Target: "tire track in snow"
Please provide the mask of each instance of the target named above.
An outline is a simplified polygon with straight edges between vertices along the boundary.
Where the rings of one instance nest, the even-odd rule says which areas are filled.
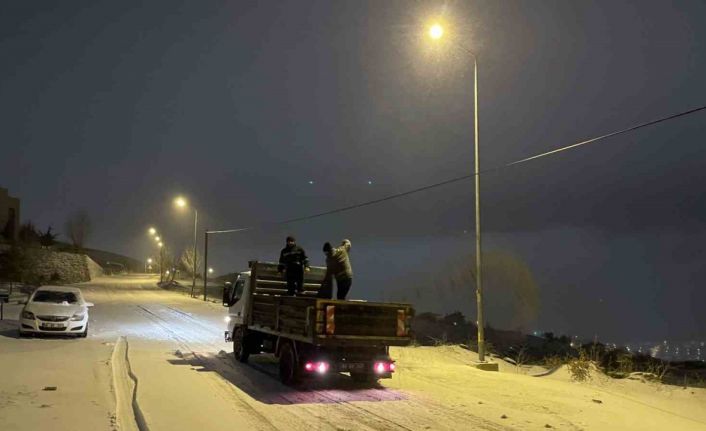
[[[193,351],[186,340],[169,327],[169,322],[147,308],[141,305],[137,305],[138,309],[142,310],[147,317],[155,324],[159,327],[174,341],[185,351],[190,353],[198,360],[204,363],[206,362],[197,352]],[[281,429],[271,422],[268,418],[258,411],[244,399],[243,399],[241,395],[235,391],[229,391],[234,394],[239,405],[254,415],[263,423],[269,425],[269,428],[276,431],[280,431]]]

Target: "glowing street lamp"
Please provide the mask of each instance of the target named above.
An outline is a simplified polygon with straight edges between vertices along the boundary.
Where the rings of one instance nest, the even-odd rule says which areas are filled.
[[[480,362],[485,362],[484,318],[483,313],[482,290],[482,272],[481,237],[480,212],[480,187],[479,164],[479,145],[478,122],[478,87],[477,58],[475,54],[461,45],[456,45],[461,49],[473,57],[474,101],[474,157],[475,167],[474,171],[475,181],[475,204],[476,250],[476,288],[477,310],[478,344],[478,353]],[[430,26],[428,34],[434,40],[440,40],[444,35],[444,29],[438,22]]]
[[[148,230],[149,234],[153,236],[156,235],[157,232],[155,228],[154,227],[150,227]]]
[[[214,268],[208,268],[208,273],[211,274],[212,274],[214,270],[212,269]]]
[[[198,217],[198,213],[196,208],[194,208],[194,221],[193,244],[193,259],[192,282],[192,288],[191,295],[193,298],[195,287],[196,281],[196,277],[197,247],[197,235]],[[183,209],[187,207],[187,202],[185,198],[181,196],[175,197],[174,203],[178,208]],[[206,300],[206,292],[204,289],[204,300]]]
[[[155,241],[160,242],[160,238],[161,237],[157,236],[153,239],[155,239]]]
[[[433,39],[439,39],[443,36],[444,32],[443,27],[439,24],[434,24],[430,27],[429,32],[429,36]]]
[[[162,248],[163,247],[163,243],[162,242],[158,242],[158,247]]]

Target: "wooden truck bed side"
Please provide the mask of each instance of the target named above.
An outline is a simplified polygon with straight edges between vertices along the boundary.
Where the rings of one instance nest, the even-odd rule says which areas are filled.
[[[367,302],[361,301],[344,301],[316,298],[316,294],[323,278],[325,268],[312,267],[310,272],[305,273],[305,296],[292,297],[286,295],[286,283],[278,272],[276,264],[257,262],[252,262],[251,267],[251,310],[248,323],[250,329],[274,335],[279,335],[296,340],[325,346],[346,345],[366,346],[371,345],[408,345],[412,339],[408,328],[414,311],[409,304]]]

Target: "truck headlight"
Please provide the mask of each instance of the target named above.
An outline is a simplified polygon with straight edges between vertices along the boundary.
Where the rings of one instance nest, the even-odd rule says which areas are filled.
[[[70,320],[73,321],[80,321],[84,319],[85,315],[85,313],[75,313],[71,318]]]
[[[35,320],[35,316],[32,312],[25,310],[23,310],[22,313],[22,318],[25,319]]]

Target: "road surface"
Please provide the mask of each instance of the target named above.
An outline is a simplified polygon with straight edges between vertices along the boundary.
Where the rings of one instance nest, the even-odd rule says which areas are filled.
[[[627,382],[622,386],[604,380],[580,385],[558,375],[542,378],[528,377],[503,364],[500,373],[487,373],[470,367],[471,353],[455,347],[393,349],[399,366],[394,378],[375,388],[358,388],[345,376],[332,376],[329,380],[296,390],[282,385],[276,380],[276,365],[270,357],[253,357],[248,365],[233,362],[231,346],[223,342],[223,307],[157,288],[153,278],[139,276],[102,278],[80,286],[88,300],[96,304],[90,311],[90,331],[88,339],[20,339],[15,335],[19,306],[8,307],[7,320],[0,324],[0,429],[5,430],[198,430],[448,430],[607,429],[706,429],[706,415],[697,408],[706,404],[705,391],[648,387],[638,382]]]

